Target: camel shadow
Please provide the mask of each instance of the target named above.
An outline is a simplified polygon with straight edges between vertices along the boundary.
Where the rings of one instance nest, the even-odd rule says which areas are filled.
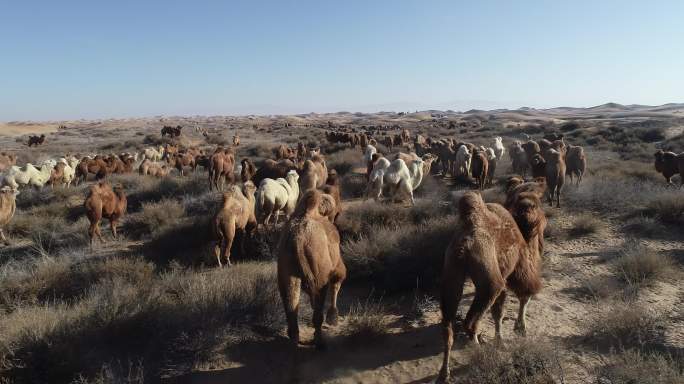
[[[214,371],[193,373],[165,380],[164,382],[176,384],[258,382],[265,383],[302,382],[319,382],[352,375],[356,372],[376,369],[398,361],[409,361],[441,354],[441,330],[437,323],[429,326],[391,334],[382,339],[361,345],[347,336],[328,337],[328,350],[319,351],[308,345],[300,345],[295,353],[288,339],[282,336],[265,341],[247,341],[224,351],[227,360],[232,361],[235,366]],[[415,382],[424,382],[430,378],[425,378]]]

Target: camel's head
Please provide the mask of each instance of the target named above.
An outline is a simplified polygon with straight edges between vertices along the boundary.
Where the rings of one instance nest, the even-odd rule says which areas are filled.
[[[516,176],[512,176],[507,179],[505,186],[506,186],[506,192],[509,193],[518,186],[524,183],[524,179],[522,177]]]
[[[654,156],[655,160],[655,167],[658,172],[663,172],[664,158],[664,152],[661,148],[655,152]]]
[[[517,199],[513,204],[511,210],[512,214],[524,237],[528,240],[535,235],[542,235],[546,224],[546,220],[541,201],[538,195],[532,192],[524,192],[519,195]]]
[[[9,196],[16,197],[19,193],[18,189],[14,188],[10,186],[2,186],[4,187],[0,188],[0,193],[3,197],[5,196]]]
[[[326,182],[327,185],[339,185],[339,177],[337,171],[334,169],[330,169],[328,173],[328,176]]]
[[[253,182],[248,180],[243,185],[243,194],[248,197],[251,196],[253,196],[257,188],[256,187]]]
[[[535,154],[532,158],[531,161],[532,165],[536,166],[540,166],[545,164],[546,162],[544,158],[539,154]]]
[[[288,181],[298,182],[299,177],[298,173],[294,170],[290,170],[287,174],[286,177]]]

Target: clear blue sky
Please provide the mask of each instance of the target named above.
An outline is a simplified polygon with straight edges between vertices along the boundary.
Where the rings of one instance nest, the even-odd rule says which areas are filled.
[[[101,1],[3,0],[0,4],[0,121],[169,115],[326,112],[344,110],[356,111],[517,107],[589,106],[608,102],[654,104],[684,101],[684,1],[511,1],[360,1]]]

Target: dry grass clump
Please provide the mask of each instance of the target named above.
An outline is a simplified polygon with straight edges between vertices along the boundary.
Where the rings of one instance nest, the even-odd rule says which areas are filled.
[[[585,237],[583,236],[595,235],[605,231],[606,229],[605,223],[603,222],[594,215],[588,214],[581,214],[574,219],[571,227],[568,231],[568,236],[572,238]]]
[[[661,236],[666,233],[667,227],[655,218],[641,215],[627,220],[623,226],[623,229],[627,232],[636,236],[650,238],[655,238]]]
[[[488,344],[474,348],[468,349],[468,362],[464,378],[459,378],[459,382],[471,384],[489,384],[493,383],[508,384],[552,384],[564,382],[563,370],[559,353],[551,344],[538,340],[524,339],[502,347]]]
[[[433,218],[422,224],[413,224],[407,223],[395,228],[381,227],[375,227],[366,234],[357,239],[351,239],[344,241],[341,247],[343,256],[351,279],[368,279],[374,283],[390,291],[414,289],[417,282],[421,288],[431,288],[438,279],[438,274],[441,269],[444,250],[453,236],[456,224],[455,216],[449,215],[444,217]]]
[[[672,276],[677,267],[671,257],[665,254],[660,253],[646,246],[642,243],[631,241],[626,243],[620,251],[618,256],[613,261],[616,275],[625,283],[631,287],[636,288],[651,285],[658,281],[666,279]]]
[[[598,342],[608,347],[625,348],[644,347],[657,341],[660,336],[663,323],[662,316],[635,302],[621,301],[610,303],[601,302],[596,313],[592,318],[587,320],[588,334],[589,341],[594,345]]]
[[[366,189],[367,183],[365,175],[352,173],[349,173],[341,177],[341,193],[343,199],[358,198],[364,196]]]
[[[124,229],[126,234],[130,237],[139,238],[159,232],[176,223],[185,215],[185,210],[183,205],[178,201],[169,199],[165,199],[158,202],[148,203],[143,203],[141,211],[126,218]]]
[[[365,174],[365,165],[362,160],[362,154],[360,149],[354,149],[348,148],[343,150],[336,152],[326,156],[327,165],[329,169],[335,169],[340,176],[346,175],[348,173],[356,166],[363,166]]]
[[[202,274],[175,269],[158,277],[132,283],[121,278],[105,278],[86,290],[82,298],[72,304],[57,300],[45,305],[23,306],[0,319],[0,379],[13,382],[68,382],[101,377],[101,367],[108,364],[125,363],[121,371],[140,366],[137,362],[144,362],[144,376],[146,380],[157,380],[161,372],[186,373],[196,364],[209,358],[216,350],[239,340],[238,335],[249,335],[250,331],[239,328],[241,324],[261,325],[269,327],[279,326],[282,321],[280,303],[277,291],[274,264],[239,264],[232,269],[214,270]]]
[[[370,296],[364,301],[358,301],[351,305],[349,312],[345,320],[344,327],[344,332],[352,343],[357,344],[365,344],[378,342],[384,338],[387,334],[388,323],[387,314],[387,308],[383,305],[381,300],[373,300]]]
[[[139,258],[114,258],[90,260],[86,263],[82,261],[90,255],[82,249],[69,251],[81,255],[61,255],[57,258],[49,257],[38,258],[31,262],[25,262],[21,268],[14,268],[11,274],[0,277],[0,309],[7,313],[11,312],[20,307],[29,305],[46,304],[52,301],[71,303],[85,294],[90,287],[106,279],[121,279],[132,284],[143,284],[153,277],[154,266],[150,263],[146,262]]]
[[[664,224],[671,225],[684,226],[684,195],[680,191],[674,190],[656,197],[649,199],[644,210],[642,211],[645,216],[656,218]]]
[[[655,353],[648,354],[633,350],[630,350],[619,353],[613,354],[598,368],[597,377],[599,383],[622,384],[631,384],[635,383],[644,384],[678,384],[684,382],[684,363],[681,359],[678,361],[669,356]]]

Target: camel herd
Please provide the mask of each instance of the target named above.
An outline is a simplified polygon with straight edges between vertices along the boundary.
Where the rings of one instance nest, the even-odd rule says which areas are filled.
[[[294,147],[279,145],[273,149],[273,159],[265,159],[258,168],[248,157],[236,162],[235,146],[240,144],[236,134],[232,146],[219,146],[210,151],[173,145],[146,148],[143,152],[114,155],[66,156],[57,160],[46,160],[37,166],[28,163],[18,168],[15,155],[0,153],[0,239],[7,244],[3,231],[15,213],[18,188],[30,186],[40,188],[47,184],[68,186],[88,181],[88,175],[94,175],[95,182],[88,189],[84,205],[90,225],[88,231],[91,247],[95,238],[103,240],[100,228],[101,219],[109,219],[112,235],[116,238],[118,224],[126,213],[127,199],[122,185],[110,185],[108,175],[138,171],[141,176],[166,177],[174,167],[180,176],[201,166],[208,172],[208,190],[222,191],[222,202],[211,222],[217,266],[231,265],[231,250],[238,232],[250,235],[261,226],[275,228],[283,215],[277,246],[277,280],[287,319],[288,335],[295,346],[300,341],[297,314],[301,288],[310,296],[313,309],[314,343],[322,349],[325,345],[321,323],[337,324],[337,296],[347,273],[340,250],[340,235],[335,223],[342,211],[340,178],[334,169],[329,169],[319,148],[310,148],[301,143]],[[444,336],[444,359],[438,382],[449,377],[449,356],[454,337],[453,327],[465,280],[470,277],[475,286],[475,297],[466,315],[464,329],[474,343],[479,343],[479,321],[490,308],[494,320],[496,337],[500,338],[504,303],[509,289],[521,302],[514,330],[524,335],[526,329],[525,314],[529,301],[541,288],[540,263],[544,248],[543,234],[546,223],[542,200],[559,207],[566,176],[580,184],[587,168],[587,158],[583,147],[566,144],[562,135],[551,135],[538,140],[514,141],[506,148],[501,137],[492,137],[491,146],[480,146],[450,138],[412,137],[408,130],[378,138],[367,132],[344,132],[339,130],[325,132],[329,143],[346,143],[361,149],[358,160],[366,169],[365,198],[414,202],[414,192],[429,174],[468,182],[474,190],[466,192],[457,202],[458,226],[445,254],[442,275],[441,307]],[[494,183],[495,169],[507,152],[511,162],[511,171],[518,175],[506,179],[506,199],[504,204],[485,203],[479,192]],[[684,174],[684,156],[660,150],[655,154],[655,167],[670,184],[673,174]],[[382,155],[378,149],[380,141],[389,150],[400,146],[408,151]],[[163,127],[162,134],[180,134],[180,127]],[[240,236],[240,247],[244,249],[244,236]],[[330,302],[326,317],[325,310],[328,295]]]

